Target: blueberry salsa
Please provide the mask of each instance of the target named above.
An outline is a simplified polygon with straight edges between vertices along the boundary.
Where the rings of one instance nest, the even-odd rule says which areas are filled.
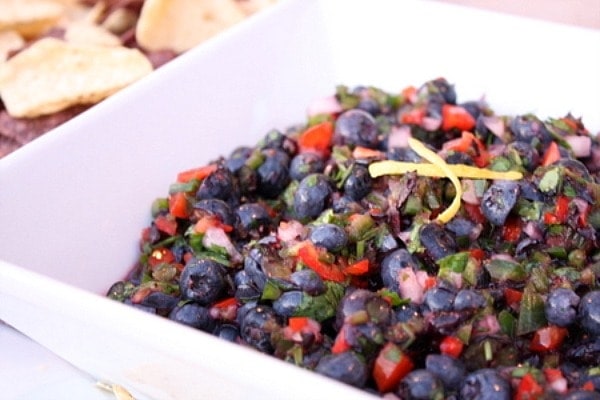
[[[311,103],[306,121],[283,130],[270,130],[256,145],[239,147],[205,165],[180,172],[164,196],[152,202],[152,221],[141,233],[139,261],[126,279],[112,285],[108,297],[256,350],[374,394],[399,399],[600,399],[600,141],[573,115],[543,120],[532,114],[509,116],[495,114],[483,99],[458,103],[454,86],[442,77],[392,93],[373,87],[336,87],[334,95]]]

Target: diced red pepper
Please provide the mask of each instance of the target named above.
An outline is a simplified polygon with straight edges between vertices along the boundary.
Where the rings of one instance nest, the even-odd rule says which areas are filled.
[[[298,256],[302,262],[312,269],[323,279],[338,282],[344,282],[346,278],[345,274],[339,269],[337,265],[331,264],[320,260],[319,251],[311,242],[306,241],[298,248]]]
[[[595,386],[593,382],[591,380],[587,380],[582,386],[582,389],[586,391],[593,391],[595,390]]]
[[[401,92],[402,97],[407,101],[411,103],[413,103],[416,101],[418,92],[416,87],[412,86],[406,86]]]
[[[478,223],[485,223],[487,220],[485,216],[483,214],[481,210],[480,205],[476,204],[472,204],[464,202],[462,202],[462,206],[465,210],[467,215],[473,222]]]
[[[423,283],[423,289],[427,290],[432,288],[436,286],[437,282],[437,277],[428,275],[425,279]]]
[[[328,155],[331,148],[334,130],[332,122],[326,121],[310,127],[299,135],[297,140],[300,152],[313,151],[323,155]]]
[[[447,104],[442,105],[442,129],[446,131],[454,128],[458,129],[462,131],[468,131],[472,130],[475,126],[476,122],[472,115],[462,106]]]
[[[507,218],[502,229],[502,236],[505,241],[512,243],[518,241],[521,235],[522,229],[522,222],[520,218],[516,216],[511,216]]]
[[[416,107],[406,112],[401,115],[401,123],[406,124],[421,125],[426,114],[426,111],[424,107]]]
[[[568,216],[570,199],[563,195],[559,195],[556,200],[556,204],[554,214],[558,220],[562,223],[566,222]]]
[[[445,143],[443,147],[445,149],[469,154],[472,158],[475,164],[479,167],[484,167],[488,165],[491,157],[484,143],[477,137],[470,132],[465,130],[461,132],[461,137],[456,139],[451,140]]]
[[[308,325],[309,321],[309,317],[290,317],[288,320],[288,326],[295,332],[299,332]]]
[[[389,342],[381,350],[375,362],[373,369],[373,377],[380,393],[385,393],[394,390],[399,383],[415,366],[409,356],[404,353],[396,344]]]
[[[553,141],[552,141],[546,150],[542,158],[541,165],[543,166],[547,166],[557,161],[561,158],[559,148],[557,143]]]
[[[351,347],[347,340],[346,339],[345,332],[345,328],[343,325],[342,327],[338,333],[331,349],[332,354],[339,354],[349,350]]]
[[[508,288],[504,288],[503,292],[506,303],[509,306],[519,305],[524,294],[520,291],[512,288],[506,287]]]
[[[204,234],[210,228],[219,228],[224,229],[222,230],[226,232],[230,232],[234,229],[231,225],[224,224],[215,216],[209,215],[205,215],[197,221],[194,227],[194,232]]]
[[[526,373],[521,379],[518,386],[517,391],[515,395],[514,400],[533,400],[541,398],[544,392],[543,388],[535,379],[530,373]]]
[[[552,325],[538,329],[535,333],[530,344],[530,349],[534,351],[541,352],[549,351],[558,349],[561,345],[568,333],[568,329],[553,325]]]
[[[484,250],[479,248],[469,249],[470,256],[474,258],[479,261],[481,261],[485,258],[486,254]]]
[[[234,297],[230,297],[219,301],[220,302],[214,303],[212,307],[219,308],[224,309],[222,308],[227,308],[233,306],[237,306],[238,304],[237,299]]]
[[[166,215],[162,214],[157,216],[154,220],[155,225],[158,230],[171,236],[175,235],[177,231],[177,222],[171,214]]]
[[[152,252],[148,258],[148,263],[150,267],[154,267],[160,264],[166,263],[167,264],[173,263],[175,261],[175,257],[172,251],[166,248],[160,248],[152,251]]]
[[[180,172],[177,176],[177,182],[186,183],[194,179],[197,180],[202,180],[212,173],[217,169],[217,164],[210,164],[205,166],[199,167]]]
[[[176,192],[169,196],[169,213],[175,217],[184,219],[190,217],[191,207],[189,201],[188,201],[186,193],[182,192]]]
[[[440,342],[440,353],[444,354],[454,358],[458,358],[463,351],[464,343],[458,338],[454,336],[447,336]]]
[[[345,274],[352,275],[362,275],[366,274],[369,270],[369,260],[367,259],[362,259],[351,264],[344,268],[343,271]]]

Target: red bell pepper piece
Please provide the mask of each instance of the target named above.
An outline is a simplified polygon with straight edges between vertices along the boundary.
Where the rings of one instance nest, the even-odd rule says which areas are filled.
[[[155,225],[158,230],[171,236],[175,235],[177,230],[177,222],[173,215],[169,214],[165,215],[166,214],[162,214],[157,216],[154,220]]]
[[[350,345],[346,339],[345,332],[345,326],[342,326],[342,327],[338,333],[331,349],[332,354],[338,354],[350,350],[351,346]]]
[[[518,386],[516,396],[515,394],[514,400],[532,400],[540,398],[543,395],[544,391],[543,387],[538,383],[530,373],[526,373],[521,379]]]
[[[191,206],[188,200],[185,192],[177,192],[169,195],[169,211],[171,215],[175,217],[184,219],[189,217],[191,210]]]
[[[378,389],[381,393],[391,392],[398,385],[402,378],[406,376],[415,366],[409,356],[404,353],[396,344],[389,342],[381,350],[375,362],[373,370],[373,377]]]
[[[328,155],[331,148],[334,130],[333,125],[330,121],[326,121],[312,126],[300,134],[297,140],[300,152],[313,151],[322,155]]]
[[[568,333],[568,329],[553,325],[552,325],[538,329],[535,333],[530,344],[530,349],[537,352],[544,352],[558,349],[561,345]]]
[[[472,130],[476,126],[476,122],[472,115],[462,106],[447,104],[442,105],[442,129],[446,131],[454,128],[458,129],[462,131],[468,131]]]
[[[322,261],[319,256],[319,250],[310,242],[307,241],[302,244],[298,250],[298,256],[301,261],[316,272],[323,279],[341,283],[346,280],[345,274],[335,265]]]
[[[172,251],[166,248],[160,248],[152,251],[152,252],[148,258],[148,263],[150,267],[154,267],[158,265],[163,263],[168,264],[175,262],[175,257]]]
[[[369,270],[369,260],[367,259],[362,259],[351,264],[344,268],[343,271],[345,274],[352,275],[362,275],[366,274]]]
[[[506,242],[510,242],[512,243],[517,241],[520,237],[522,230],[522,222],[520,218],[516,216],[510,216],[505,222],[504,226],[502,228],[502,237]]]
[[[557,161],[561,158],[559,148],[557,143],[553,141],[552,141],[546,150],[542,158],[541,165],[543,166],[547,166]]]
[[[454,358],[458,358],[462,352],[464,344],[460,339],[454,336],[447,336],[440,342],[440,353],[444,354]]]
[[[401,123],[406,124],[421,125],[425,116],[426,112],[425,108],[421,107],[416,107],[406,112],[401,115]]]
[[[203,180],[209,175],[217,169],[217,164],[210,164],[205,166],[199,167],[180,172],[177,176],[177,182],[182,183],[186,183],[194,179],[197,180]]]

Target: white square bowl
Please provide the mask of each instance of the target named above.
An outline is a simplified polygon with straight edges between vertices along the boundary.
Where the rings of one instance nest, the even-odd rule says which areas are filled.
[[[442,76],[455,84],[461,101],[485,96],[496,112],[511,114],[536,113],[542,117],[572,114],[581,118],[593,133],[600,131],[600,32],[421,0],[282,0],[279,4],[198,47],[135,84],[0,161],[0,318],[68,361],[98,378],[123,385],[139,398],[170,399],[369,398],[373,396],[261,354],[106,299],[104,294],[112,283],[123,278],[136,261],[139,232],[150,221],[149,210],[152,199],[164,195],[178,171],[201,165],[241,144],[252,145],[271,128],[282,128],[304,120],[309,101],[333,93],[336,84],[378,86],[392,91]]]

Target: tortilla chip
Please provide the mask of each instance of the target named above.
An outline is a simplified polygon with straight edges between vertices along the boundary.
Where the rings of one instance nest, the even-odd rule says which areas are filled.
[[[0,0],[0,31],[14,30],[27,39],[33,38],[37,37],[56,25],[63,15],[64,11],[64,6],[59,2],[48,0]]]
[[[34,117],[59,111],[76,104],[94,104],[146,75],[152,71],[152,66],[148,59],[139,50],[122,47],[113,47],[73,44],[54,38],[45,38],[36,42],[0,66],[0,95],[9,114],[14,117]]]
[[[17,51],[25,46],[25,41],[21,35],[17,32],[12,30],[0,32],[0,63],[1,63],[7,60],[9,55],[14,51]]]
[[[103,27],[101,26],[85,22],[75,22],[70,24],[66,27],[65,36],[66,41],[74,44],[89,45],[114,46],[119,46],[122,44],[120,38],[113,34]]]
[[[234,0],[145,0],[136,29],[136,38],[140,46],[146,50],[151,51],[170,49],[180,53],[190,49],[221,31],[243,20],[245,16]]]

